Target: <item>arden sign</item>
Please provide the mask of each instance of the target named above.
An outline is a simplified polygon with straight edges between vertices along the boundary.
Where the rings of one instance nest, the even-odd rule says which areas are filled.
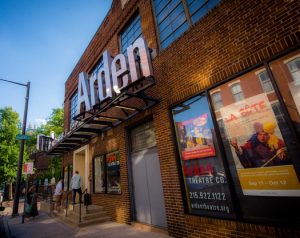
[[[88,76],[88,74],[83,72],[80,73],[78,83],[78,100],[76,114],[77,115],[81,113],[81,108],[85,108],[85,111],[89,111],[94,106],[109,98],[112,98],[114,94],[119,94],[122,89],[142,77],[147,77],[152,75],[152,68],[150,55],[148,46],[143,38],[138,38],[134,43],[127,48],[127,57],[123,54],[118,54],[113,60],[107,50],[102,54],[103,66],[98,71],[96,75],[92,75]],[[141,61],[137,64],[137,57]],[[85,107],[82,107],[83,103]]]

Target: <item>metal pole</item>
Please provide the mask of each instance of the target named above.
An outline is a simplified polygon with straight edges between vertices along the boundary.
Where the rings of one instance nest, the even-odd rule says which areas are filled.
[[[21,139],[19,157],[18,164],[18,168],[17,175],[15,191],[13,209],[12,216],[18,216],[19,199],[20,193],[20,185],[22,173],[22,169],[24,152],[25,139]],[[25,106],[23,118],[22,131],[22,135],[25,135],[26,131],[27,114],[28,110],[28,106],[30,87],[30,82],[27,82],[27,86],[26,84],[27,90],[25,100]]]

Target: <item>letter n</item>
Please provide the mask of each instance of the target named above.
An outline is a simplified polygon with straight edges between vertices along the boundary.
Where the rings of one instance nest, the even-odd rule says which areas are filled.
[[[143,76],[146,77],[152,75],[152,67],[150,55],[148,47],[146,43],[143,38],[138,38],[134,43],[127,48],[127,52],[130,71],[131,78],[131,82],[135,81],[139,78]],[[137,56],[141,57],[140,58],[140,65],[138,65],[138,72],[137,70],[136,59],[138,58]]]

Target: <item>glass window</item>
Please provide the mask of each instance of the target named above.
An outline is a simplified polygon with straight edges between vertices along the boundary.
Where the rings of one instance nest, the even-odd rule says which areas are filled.
[[[93,161],[94,171],[94,192],[97,193],[104,193],[106,188],[105,183],[106,179],[105,172],[105,159],[104,155],[100,155],[100,156],[95,157]]]
[[[215,110],[216,110],[220,109],[223,105],[221,94],[220,92],[215,92],[211,94],[212,99],[214,106]]]
[[[299,49],[297,52],[288,55],[270,63],[274,77],[284,101],[292,121],[299,137],[300,137],[300,55]]]
[[[300,57],[297,58],[287,63],[288,67],[294,81],[298,83],[300,83]]]
[[[244,98],[243,92],[239,83],[236,83],[231,86],[231,91],[234,98],[236,102],[243,100]]]
[[[296,215],[295,208],[299,206],[296,197],[300,197],[300,185],[296,173],[295,161],[299,158],[294,147],[294,137],[288,125],[281,106],[275,92],[267,94],[260,85],[260,78],[256,77],[254,70],[238,78],[240,84],[235,84],[231,82],[222,85],[217,88],[222,94],[223,107],[218,110],[215,109],[215,115],[221,133],[221,137],[229,167],[233,180],[235,190],[238,197],[243,218],[250,219],[256,218],[263,219],[291,220]],[[229,91],[237,94],[241,91],[239,86],[232,90],[235,85],[242,85],[245,95],[236,100],[236,97],[232,98]],[[284,209],[279,208],[282,204],[286,204]],[[272,66],[272,70],[276,70],[276,66]]]
[[[121,194],[120,171],[120,160],[119,151],[114,151],[116,152],[112,152],[105,155],[101,155],[97,156],[93,159],[93,185],[94,193],[102,193]]]
[[[179,0],[153,0],[155,14],[159,35],[161,47],[162,49],[166,48],[174,41],[184,33],[189,28],[190,24],[188,20],[190,18],[190,22],[194,23],[201,19],[204,16],[222,0],[189,0],[185,1]],[[190,12],[187,15],[185,8]]]
[[[71,98],[70,116],[70,129],[74,126],[76,121],[72,119],[74,118],[72,117],[75,117],[77,109],[78,96],[78,92],[76,92]]]
[[[259,78],[264,91],[266,92],[270,92],[274,91],[274,89],[271,82],[269,77],[267,71],[264,71],[258,74],[258,76]]]
[[[199,20],[204,16],[221,1],[219,0],[187,0],[188,7],[191,18],[193,23],[197,22]]]
[[[113,152],[106,155],[106,162],[107,182],[107,192],[110,193],[119,194],[121,193],[120,176],[120,161],[119,152],[117,151],[115,152]]]
[[[206,96],[200,95],[179,105],[172,109],[174,123],[181,165],[185,188],[185,192],[189,213],[202,215],[228,217],[234,217],[234,212],[226,174],[224,168],[220,152],[216,138],[215,131],[210,112]]]
[[[126,50],[128,46],[132,44],[137,39],[142,36],[142,32],[140,15],[138,14],[136,14],[127,24],[120,34],[121,52],[124,54],[126,54]]]
[[[92,73],[90,74],[95,75],[93,76],[97,78],[97,74],[100,68],[101,69],[103,67],[104,63],[102,58],[101,58],[92,71]]]
[[[153,121],[145,123],[144,124],[138,127],[133,129],[131,133],[132,151],[133,152],[135,152],[149,148],[150,148],[156,145],[155,133],[154,128]]]
[[[154,4],[155,15],[157,22],[159,33],[161,45],[163,49],[170,45],[171,43],[181,35],[188,29],[188,25],[187,20],[184,9],[184,6],[181,0],[167,1],[169,0],[153,0]]]

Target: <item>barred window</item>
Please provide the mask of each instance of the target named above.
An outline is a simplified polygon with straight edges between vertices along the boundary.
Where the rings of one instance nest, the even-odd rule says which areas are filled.
[[[185,1],[179,0],[153,0],[154,10],[158,28],[161,48],[163,49],[167,48],[170,44],[183,34],[190,26],[199,20],[205,15],[214,7],[221,1],[219,0],[189,0]]]
[[[140,15],[138,14],[136,14],[127,24],[120,34],[121,53],[126,54],[126,50],[128,46],[132,44],[137,39],[142,36],[142,32]]]
[[[219,0],[186,0],[187,3],[191,18],[192,23],[195,23],[203,17],[213,8],[221,1]]]
[[[75,120],[73,120],[73,117],[75,117],[77,108],[78,94],[78,92],[77,92],[72,96],[70,102],[71,100],[70,115],[70,130],[75,124]]]

